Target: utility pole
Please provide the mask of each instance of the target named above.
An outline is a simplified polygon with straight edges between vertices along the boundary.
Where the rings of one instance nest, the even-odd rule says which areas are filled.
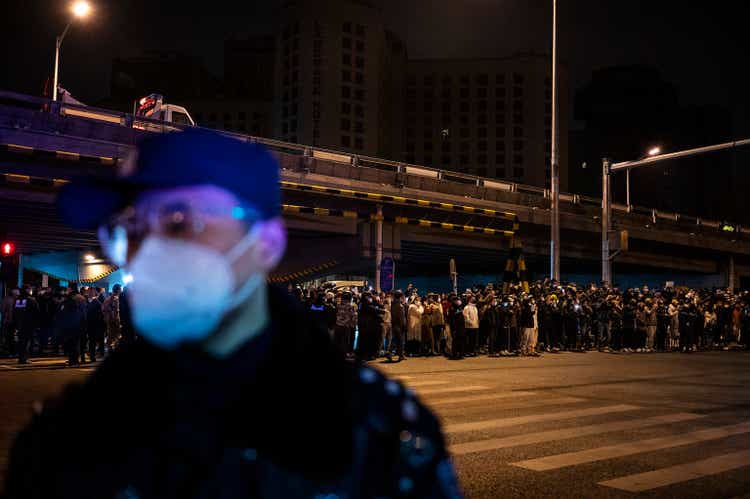
[[[612,163],[606,157],[602,161],[603,167],[602,180],[602,281],[607,285],[611,285],[612,276],[611,258],[609,244],[609,232],[611,228],[611,174],[618,171],[626,170],[627,203],[630,207],[629,182],[630,170],[635,168],[653,165],[664,161],[696,156],[750,145],[750,138],[728,142],[662,154],[658,151],[650,152],[648,157],[635,160]]]
[[[602,159],[602,211],[601,222],[602,244],[602,282],[604,286],[611,286],[612,282],[612,272],[609,243],[610,219],[611,202],[610,195],[610,186],[611,164],[607,158]]]
[[[550,277],[554,280],[560,281],[560,224],[559,201],[559,154],[558,147],[559,133],[558,112],[557,49],[557,0],[553,0],[553,22],[552,45],[552,112],[551,123],[552,127],[551,148],[551,221],[550,262]]]
[[[381,290],[381,262],[383,258],[383,218],[382,205],[377,205],[376,234],[376,243],[375,262],[376,266],[375,273],[375,289],[378,294]]]

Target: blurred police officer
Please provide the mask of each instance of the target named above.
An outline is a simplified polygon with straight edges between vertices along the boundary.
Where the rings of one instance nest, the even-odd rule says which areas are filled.
[[[76,227],[100,226],[100,234],[109,257],[134,277],[125,294],[137,339],[119,347],[83,385],[69,390],[56,404],[47,404],[19,436],[12,451],[6,484],[8,497],[92,498],[399,497],[460,497],[437,420],[398,383],[361,364],[347,362],[323,329],[283,291],[268,287],[265,278],[283,256],[287,236],[280,216],[279,165],[263,147],[205,131],[191,130],[147,138],[119,179],[68,185],[58,200],[63,216]],[[75,444],[83,432],[110,435],[83,448]],[[122,423],[113,433],[110,422],[114,413]]]
[[[16,298],[12,317],[15,329],[17,332],[18,342],[16,348],[18,355],[18,364],[26,364],[30,363],[29,357],[30,349],[34,334],[39,325],[40,313],[39,307],[37,302],[33,296],[33,292],[31,286],[24,286],[20,295]]]

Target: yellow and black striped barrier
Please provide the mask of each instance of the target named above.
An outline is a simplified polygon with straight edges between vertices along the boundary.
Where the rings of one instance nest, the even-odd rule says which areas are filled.
[[[34,177],[26,175],[6,173],[7,174],[0,174],[0,185],[5,184],[22,184],[43,187],[50,187],[55,188],[63,185],[69,181],[61,179],[51,179],[38,177]]]
[[[520,237],[514,236],[511,241],[511,246],[509,255],[506,264],[503,280],[503,293],[508,293],[511,284],[520,282],[523,292],[529,292],[529,285],[525,262],[522,249],[522,243]]]
[[[359,216],[357,212],[344,210],[310,207],[285,204],[282,207],[284,212],[290,213],[311,214],[321,216],[329,216],[349,218],[358,218]]]
[[[296,281],[319,272],[333,268],[339,262],[335,260],[331,260],[331,261],[309,267],[300,271],[280,275],[272,274],[268,279],[268,283],[283,283]]]
[[[350,198],[413,206],[440,209],[470,214],[474,214],[501,218],[513,221],[517,221],[517,217],[515,213],[467,205],[454,204],[400,196],[396,196],[355,190],[329,187],[319,185],[296,183],[298,182],[281,181],[281,188],[289,190],[294,190],[306,192],[314,192]]]
[[[41,149],[17,144],[0,144],[0,151],[8,153],[20,154],[49,159],[57,159],[78,162],[94,163],[106,165],[115,165],[117,162],[117,158],[102,156],[85,155],[66,151]]]
[[[307,207],[283,204],[282,211],[286,213],[297,213],[312,214],[322,216],[328,216],[352,218],[373,221],[381,220],[385,222],[404,225],[410,225],[441,229],[460,232],[478,233],[481,234],[506,237],[513,237],[514,231],[479,227],[459,224],[455,224],[408,217],[399,217],[379,216],[376,214],[358,214],[357,212],[349,211]]]

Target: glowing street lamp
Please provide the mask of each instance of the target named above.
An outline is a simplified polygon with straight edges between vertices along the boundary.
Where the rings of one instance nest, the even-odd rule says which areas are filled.
[[[84,0],[79,0],[72,4],[70,9],[74,17],[67,24],[61,35],[57,36],[56,40],[55,57],[52,96],[52,101],[57,101],[58,95],[58,75],[60,48],[63,40],[72,24],[75,19],[82,19],[87,17],[91,11],[91,5]]]
[[[630,201],[630,167],[626,171],[626,206],[629,211],[631,206]],[[646,157],[652,157],[660,155],[662,152],[661,146],[653,146],[646,152]]]
[[[75,17],[80,18],[84,18],[90,13],[91,7],[89,3],[85,1],[77,1],[72,5],[71,10]]]

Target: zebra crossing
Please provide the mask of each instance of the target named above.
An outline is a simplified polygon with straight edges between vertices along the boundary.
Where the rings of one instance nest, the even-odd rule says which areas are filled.
[[[603,495],[608,490],[630,493],[668,493],[670,486],[677,486],[739,470],[750,474],[750,437],[738,444],[748,448],[737,448],[736,439],[750,435],[750,421],[746,421],[747,413],[740,411],[734,421],[724,421],[733,415],[730,407],[719,413],[725,416],[718,424],[711,415],[715,412],[704,413],[697,410],[661,406],[651,403],[618,403],[579,395],[540,393],[533,390],[507,391],[485,381],[458,383],[441,373],[422,376],[400,377],[401,381],[442,419],[448,447],[460,474],[463,460],[468,458],[487,457],[487,461],[501,450],[502,462],[510,474],[514,468],[530,475],[552,474],[603,463],[614,463],[606,476],[591,475],[591,488]],[[689,450],[689,454],[677,453],[676,462],[665,464],[657,459],[653,469],[640,470],[657,455],[676,449]],[[715,444],[705,454],[702,445]],[[710,409],[722,411],[722,406],[708,405]],[[631,473],[633,464],[639,472]]]

